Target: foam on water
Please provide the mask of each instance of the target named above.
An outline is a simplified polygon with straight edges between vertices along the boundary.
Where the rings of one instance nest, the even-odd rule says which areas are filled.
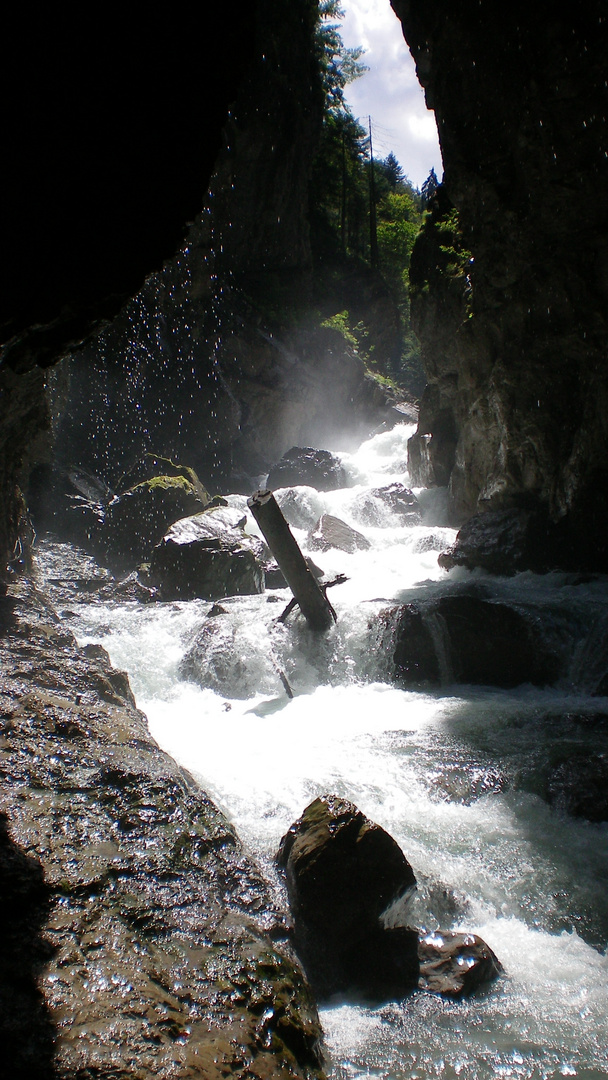
[[[350,580],[330,593],[339,621],[326,636],[312,635],[299,618],[284,626],[275,620],[290,596],[286,590],[222,601],[222,627],[200,657],[200,685],[180,679],[180,661],[206,620],[209,602],[91,606],[79,614],[75,629],[81,641],[102,640],[115,665],[128,670],[136,697],[158,742],[194,774],[234,822],[245,843],[274,879],[273,857],[281,836],[313,797],[328,792],[344,795],[393,834],[414,866],[421,888],[410,913],[432,928],[464,928],[481,934],[505,964],[505,976],[466,1002],[448,1002],[424,993],[375,1009],[343,1004],[321,1011],[334,1080],[357,1078],[553,1078],[572,1075],[589,1080],[608,1076],[608,973],[605,949],[608,938],[607,827],[559,816],[537,794],[535,772],[550,755],[557,717],[573,712],[600,713],[607,702],[574,692],[567,678],[561,688],[541,691],[524,686],[514,693],[459,686],[427,694],[400,690],[385,681],[385,657],[374,653],[369,621],[390,601],[428,595],[446,583],[436,557],[455,537],[444,522],[441,496],[421,493],[425,523],[404,528],[387,509],[373,525],[361,523],[358,512],[365,490],[404,480],[407,439],[413,429],[404,425],[370,440],[355,454],[342,456],[353,486],[334,493],[297,490],[303,524],[293,532],[304,546],[308,529],[323,512],[335,514],[367,536],[370,551],[311,553],[328,576],[345,572]],[[521,575],[508,581],[486,583],[511,602],[549,604],[558,620],[595,618],[606,597],[605,582],[575,588],[567,575]],[[464,571],[451,572],[450,581],[472,580]],[[281,672],[294,690],[292,700],[285,695]],[[246,510],[243,496],[230,496],[231,504]]]

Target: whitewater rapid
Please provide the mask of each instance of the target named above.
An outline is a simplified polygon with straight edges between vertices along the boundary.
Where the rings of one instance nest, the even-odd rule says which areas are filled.
[[[345,573],[349,580],[330,592],[338,623],[325,635],[313,635],[299,616],[284,624],[276,622],[289,597],[287,589],[223,600],[222,628],[204,660],[203,686],[180,678],[180,662],[212,608],[208,601],[141,605],[125,602],[80,606],[70,617],[79,642],[101,641],[117,667],[127,670],[137,699],[159,744],[192,772],[235,824],[240,836],[272,881],[276,881],[273,858],[282,834],[316,795],[332,792],[349,798],[397,839],[421,882],[412,913],[428,926],[479,932],[502,961],[506,972],[498,982],[464,1002],[451,1002],[423,993],[375,1009],[343,1004],[321,1010],[332,1080],[520,1077],[546,1080],[567,1075],[591,1080],[608,1076],[608,893],[607,886],[608,827],[563,816],[518,778],[551,755],[557,725],[550,718],[608,712],[607,699],[588,697],[567,678],[550,691],[525,686],[510,692],[481,687],[447,686],[431,693],[401,690],[390,683],[386,656],[373,649],[370,628],[376,615],[391,603],[411,601],[465,579],[468,571],[441,571],[436,559],[456,535],[445,523],[441,492],[419,492],[424,524],[404,526],[390,510],[378,503],[373,520],[360,514],[368,491],[395,481],[408,483],[405,462],[410,426],[401,425],[364,443],[356,453],[342,455],[350,486],[334,493],[297,489],[302,525],[292,529],[304,549],[308,527],[323,513],[333,513],[365,535],[371,544],[369,551],[310,553],[328,577]],[[566,575],[522,576],[492,584],[504,598],[546,602],[567,613],[584,604],[606,604],[606,581],[590,582],[583,595]],[[246,512],[245,496],[229,496],[230,503]],[[285,692],[281,671],[294,691],[291,700]]]

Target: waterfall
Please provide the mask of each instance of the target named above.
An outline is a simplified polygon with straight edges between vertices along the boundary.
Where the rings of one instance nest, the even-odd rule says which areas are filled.
[[[602,618],[606,608],[605,581],[577,582],[567,575],[521,575],[509,580],[439,569],[436,556],[454,540],[454,531],[442,524],[440,496],[420,491],[422,522],[407,522],[373,493],[394,481],[408,482],[404,464],[410,427],[403,425],[368,440],[354,453],[341,455],[350,486],[325,494],[306,487],[276,494],[298,508],[292,531],[305,550],[309,530],[323,513],[331,513],[367,536],[370,550],[309,552],[328,577],[344,572],[349,580],[331,591],[338,622],[326,635],[313,635],[299,616],[284,625],[276,620],[289,598],[286,589],[223,600],[212,647],[202,653],[196,673],[184,678],[182,662],[213,606],[202,600],[141,606],[134,603],[79,604],[68,617],[81,644],[101,640],[116,666],[128,670],[135,695],[157,741],[194,775],[228,815],[270,879],[277,882],[273,859],[281,836],[314,796],[330,792],[347,797],[398,839],[421,884],[409,914],[430,928],[464,929],[481,934],[502,961],[506,973],[487,990],[459,1003],[423,993],[373,1009],[344,1003],[322,1009],[331,1080],[518,1077],[539,1080],[573,1075],[590,1080],[608,1076],[608,961],[607,826],[567,816],[545,802],[542,782],[558,748],[592,749],[608,713],[607,700],[573,684],[570,669],[555,687],[522,686],[510,691],[454,684],[442,618],[426,617],[442,668],[439,689],[401,689],[389,681],[386,656],[374,652],[371,626],[381,610],[475,584],[504,602],[551,611],[556,643]],[[57,549],[41,548],[42,576],[56,573]],[[246,511],[246,496],[231,495],[228,502]],[[294,694],[289,698],[279,672],[283,672]]]

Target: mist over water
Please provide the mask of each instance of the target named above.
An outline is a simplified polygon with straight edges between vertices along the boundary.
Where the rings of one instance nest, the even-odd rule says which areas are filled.
[[[607,885],[608,827],[564,816],[541,799],[537,781],[570,714],[602,715],[607,699],[588,696],[575,677],[575,657],[557,688],[539,690],[526,685],[510,692],[481,687],[446,685],[435,691],[401,690],[389,682],[386,653],[376,647],[373,618],[391,603],[421,598],[472,579],[465,571],[442,572],[436,558],[455,538],[445,523],[441,493],[420,492],[424,523],[407,526],[369,492],[397,480],[406,483],[406,445],[413,428],[404,424],[342,455],[351,486],[325,494],[308,488],[276,493],[279,503],[290,498],[301,516],[292,531],[305,550],[307,533],[322,513],[332,513],[364,534],[371,544],[369,551],[310,552],[327,577],[345,573],[349,581],[330,590],[338,621],[326,635],[313,635],[298,615],[285,624],[276,622],[290,596],[288,589],[223,600],[217,630],[201,661],[200,684],[180,678],[180,663],[211,608],[210,602],[81,606],[74,628],[80,642],[102,641],[116,666],[128,670],[134,692],[158,743],[193,773],[231,819],[245,844],[279,888],[273,861],[282,834],[315,796],[330,792],[348,797],[397,839],[419,878],[419,895],[407,917],[432,929],[465,929],[481,934],[505,965],[504,977],[463,1003],[421,993],[376,1009],[341,1003],[321,1010],[332,1079],[453,1077],[592,1078],[608,1077],[608,894]],[[585,623],[605,613],[605,582],[597,579],[575,589],[567,574],[494,579],[475,574],[501,600],[550,607],[556,617]],[[228,501],[246,511],[246,497],[234,495]],[[293,690],[292,700],[285,693],[281,672]]]

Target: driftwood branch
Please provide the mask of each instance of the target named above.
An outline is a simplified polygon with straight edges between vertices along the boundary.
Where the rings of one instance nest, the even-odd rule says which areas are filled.
[[[258,491],[248,501],[248,505],[277,562],[298,605],[312,630],[326,631],[336,619],[335,613],[307,565],[303,555],[271,491]]]
[[[348,580],[347,576],[343,574],[339,574],[336,578],[324,583],[318,583],[323,594],[327,600],[326,593],[327,589],[336,585],[341,584]],[[284,623],[297,605],[297,602],[293,597],[278,618],[276,622]],[[332,605],[329,605],[334,616],[334,620],[338,620]]]

